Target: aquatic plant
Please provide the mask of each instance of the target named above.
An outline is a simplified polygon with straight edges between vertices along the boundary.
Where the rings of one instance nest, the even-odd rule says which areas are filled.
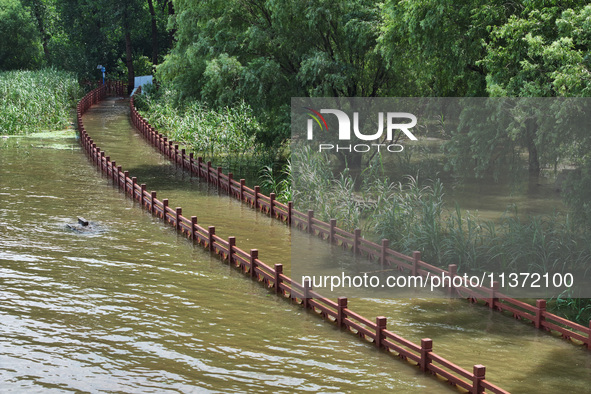
[[[548,309],[552,312],[560,315],[572,321],[574,321],[587,327],[591,318],[591,299],[587,298],[575,298],[566,292],[551,300],[548,304]]]
[[[56,130],[65,128],[70,124],[72,117],[71,111],[77,100],[82,94],[82,90],[78,84],[75,74],[50,68],[37,71],[12,71],[0,72],[0,134],[9,135],[24,134],[39,131]]]
[[[279,202],[286,203],[292,200],[292,186],[291,165],[291,161],[288,160],[288,162],[284,164],[280,174],[276,175],[272,165],[266,165],[261,169],[259,178],[261,186],[265,192],[276,194],[276,198]]]
[[[544,216],[521,217],[516,211],[509,211],[497,222],[483,220],[457,205],[451,210],[444,203],[444,186],[440,179],[424,180],[418,176],[406,176],[401,182],[392,182],[381,174],[379,161],[373,164],[362,172],[363,180],[356,189],[355,181],[346,167],[337,178],[332,173],[330,157],[312,151],[307,147],[293,151],[294,179],[293,195],[296,208],[301,210],[314,209],[316,217],[326,221],[335,217],[338,226],[350,231],[362,225],[365,236],[377,241],[383,238],[388,238],[393,249],[409,254],[416,250],[420,250],[425,261],[444,267],[455,263],[461,271],[546,272],[552,273],[576,270],[584,274],[591,268],[587,265],[591,258],[591,235],[576,224],[569,216],[556,213]]]
[[[225,107],[218,110],[208,107],[205,103],[198,101],[188,101],[179,106],[173,93],[169,91],[162,92],[148,89],[147,94],[143,94],[136,97],[136,105],[141,114],[156,128],[171,139],[179,142],[189,147],[198,155],[217,164],[229,169],[236,170],[241,174],[253,168],[260,168],[268,155],[256,141],[256,136],[262,127],[254,116],[250,107],[243,103],[233,107]]]

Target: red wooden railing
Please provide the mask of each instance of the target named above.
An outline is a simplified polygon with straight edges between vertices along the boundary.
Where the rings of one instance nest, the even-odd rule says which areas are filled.
[[[461,387],[472,393],[509,393],[485,379],[485,366],[475,364],[471,373],[433,352],[433,340],[426,338],[421,340],[420,346],[386,329],[386,318],[379,316],[374,322],[356,313],[348,307],[347,298],[342,297],[334,301],[323,297],[312,290],[308,283],[300,284],[283,274],[283,266],[277,263],[272,267],[260,260],[257,249],[244,250],[236,246],[236,237],[223,239],[215,234],[215,226],[203,227],[197,224],[197,216],[183,217],[181,207],[170,208],[167,199],[158,200],[156,191],[148,191],[145,184],[139,184],[136,177],[132,177],[100,149],[89,135],[83,125],[82,116],[90,107],[106,97],[109,92],[120,94],[125,85],[120,83],[109,83],[90,92],[77,105],[77,120],[81,144],[94,165],[114,183],[127,196],[140,203],[141,207],[170,225],[190,240],[217,255],[224,261],[273,291],[280,297],[287,298],[331,322],[375,344],[377,348],[396,354],[404,360],[415,363],[423,371],[444,377],[452,385]],[[239,182],[234,181],[231,174],[225,175],[219,169],[213,169],[210,163],[202,163],[200,159],[195,160],[191,154],[187,157],[184,150],[180,150],[164,137],[152,131],[149,140],[170,158],[204,177],[221,188],[275,217],[291,223],[292,204],[281,204],[275,201],[273,196],[262,195],[256,186],[254,190],[246,187],[243,180]],[[148,125],[144,122],[139,126],[148,131]]]
[[[447,270],[432,265],[422,261],[420,252],[414,252],[412,258],[389,248],[388,241],[384,239],[380,244],[364,239],[358,229],[351,233],[337,227],[335,218],[328,223],[314,218],[314,212],[310,210],[305,213],[295,210],[291,202],[284,204],[276,201],[273,193],[268,196],[261,193],[258,185],[252,189],[245,186],[244,179],[234,180],[233,173],[223,174],[221,167],[212,167],[211,162],[204,163],[200,157],[194,158],[193,153],[186,154],[185,149],[179,149],[178,145],[168,139],[152,127],[136,110],[132,96],[130,104],[132,122],[142,135],[153,145],[173,161],[194,174],[205,179],[230,195],[255,208],[300,229],[351,251],[357,255],[362,255],[372,260],[378,261],[382,268],[393,267],[404,272],[425,277],[446,275],[452,278],[458,276],[456,264],[449,265]],[[497,284],[493,282],[493,288],[483,287],[475,288],[463,286],[445,289],[450,296],[461,296],[475,303],[480,301],[494,310],[510,312],[515,319],[531,321],[536,328],[559,333],[564,339],[580,341],[587,349],[591,349],[591,320],[587,327],[546,311],[546,300],[538,300],[534,306],[507,296],[497,290]]]

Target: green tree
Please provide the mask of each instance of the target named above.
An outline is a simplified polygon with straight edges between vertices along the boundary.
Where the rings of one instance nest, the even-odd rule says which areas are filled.
[[[490,26],[490,35],[483,41],[486,52],[476,64],[483,69],[486,75],[486,91],[492,97],[533,97],[588,96],[591,85],[589,63],[590,44],[588,23],[590,6],[583,7],[582,1],[558,2],[561,5],[544,6],[543,2],[529,2],[500,25]],[[510,114],[520,121],[508,122],[503,131],[492,134],[487,127],[458,129],[453,133],[451,142],[447,146],[451,159],[450,164],[457,170],[465,169],[471,159],[476,160],[477,176],[489,171],[497,171],[505,164],[520,165],[522,149],[527,151],[527,165],[531,174],[538,174],[543,166],[554,166],[561,160],[572,158],[574,135],[569,135],[556,124],[557,119],[548,120],[548,106],[512,109]],[[502,123],[503,117],[509,114],[505,109],[494,114],[496,123]]]
[[[269,0],[228,1],[214,0],[180,0],[176,2],[175,26],[178,42],[158,70],[159,78],[175,87],[181,99],[187,97],[207,100],[212,105],[222,106],[245,101],[257,110],[257,115],[264,120],[267,131],[258,138],[270,144],[284,140],[289,134],[289,105],[291,97],[310,96],[357,96],[368,97],[388,94],[396,84],[396,74],[387,70],[381,53],[376,49],[381,17],[379,6],[375,2],[367,0],[338,1],[334,0],[289,1]]]
[[[379,40],[379,49],[384,55],[389,67],[405,76],[405,85],[395,93],[399,95],[432,96],[485,96],[485,73],[483,67],[477,63],[485,54],[484,43],[488,36],[489,29],[506,21],[508,14],[515,11],[512,5],[504,1],[492,0],[434,0],[408,1],[390,0],[385,2],[383,9],[384,19]]]
[[[42,48],[39,36],[35,27],[34,20],[30,13],[24,8],[20,1],[16,0],[0,0],[0,38],[0,69],[4,70],[34,68],[38,67],[42,61]]]
[[[127,77],[128,81],[132,83],[136,68],[150,72],[154,61],[159,61],[170,47],[169,34],[166,28],[169,14],[173,10],[171,1],[147,2],[143,0],[118,1],[114,0],[44,0],[48,4],[53,1],[58,28],[53,28],[49,47],[53,64],[71,70],[76,70],[82,77],[95,79],[100,75],[95,66],[100,64],[106,67],[108,77],[113,78]],[[146,66],[146,59],[150,64]]]

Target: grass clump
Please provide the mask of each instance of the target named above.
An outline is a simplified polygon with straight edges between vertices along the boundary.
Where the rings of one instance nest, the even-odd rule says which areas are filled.
[[[40,131],[55,130],[63,129],[68,126],[71,120],[71,110],[75,105],[82,93],[74,73],[66,72],[50,68],[36,71],[10,71],[0,72],[0,135],[17,135]]]

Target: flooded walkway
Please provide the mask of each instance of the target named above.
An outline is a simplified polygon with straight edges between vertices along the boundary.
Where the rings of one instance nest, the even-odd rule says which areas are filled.
[[[358,392],[373,390],[384,392],[448,392],[446,385],[357,341],[297,307],[270,295],[267,291],[188,242],[126,198],[101,177],[89,163],[75,138],[38,140],[29,138],[0,140],[0,338],[0,376],[2,392],[155,392],[159,393],[228,392]],[[96,233],[77,233],[67,229],[66,224],[76,222],[76,216],[83,216],[102,229]],[[136,144],[140,142],[127,127],[120,131]],[[203,203],[194,198],[192,210]],[[130,158],[137,145],[128,145]],[[224,204],[229,204],[228,200],[210,196]],[[168,194],[161,184],[158,193]],[[245,215],[254,214],[246,208]]]

